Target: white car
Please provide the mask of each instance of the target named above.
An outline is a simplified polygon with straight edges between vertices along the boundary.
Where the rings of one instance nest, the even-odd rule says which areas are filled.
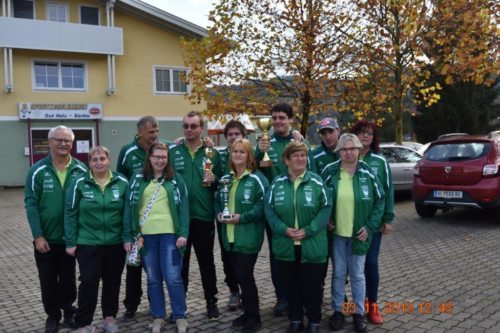
[[[415,164],[422,158],[422,154],[421,154],[415,150],[402,145],[387,143],[380,143],[380,154],[386,158],[391,170],[394,189],[396,191],[407,191],[412,189],[413,183],[413,172]]]

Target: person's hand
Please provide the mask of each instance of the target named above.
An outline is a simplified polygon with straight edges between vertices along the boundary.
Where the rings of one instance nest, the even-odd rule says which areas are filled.
[[[204,173],[204,175],[203,180],[208,183],[210,184],[214,183],[215,179],[215,176],[211,170],[209,171],[206,170]]]
[[[335,229],[335,225],[332,219],[330,218],[327,224],[327,230],[329,231],[333,231],[331,230]]]
[[[220,223],[233,224],[238,224],[240,219],[240,214],[231,214],[231,217],[232,218],[223,220],[222,217],[222,213],[219,213],[217,217],[217,218]]]
[[[42,253],[46,253],[50,251],[51,250],[49,245],[45,238],[42,236],[35,238],[35,247],[38,252]]]
[[[368,237],[368,232],[365,227],[361,227],[363,228],[359,229],[356,235],[356,238],[361,241],[365,241]]]
[[[174,141],[174,144],[177,145],[181,144],[182,142],[183,144],[184,138],[185,137],[178,137],[180,138],[176,138]]]
[[[292,134],[294,140],[296,141],[300,141],[304,140],[304,138],[302,134],[298,131],[296,130],[292,130],[291,134]]]
[[[393,230],[392,225],[388,223],[384,223],[382,227],[381,231],[383,235],[389,235],[391,234]]]
[[[180,238],[177,238],[176,244],[177,248],[180,248],[186,246],[187,242],[187,238],[183,237],[178,237]]]
[[[208,137],[204,137],[203,143],[204,141],[205,146],[210,148],[214,147],[214,143],[212,139],[211,138],[211,137],[206,136]]]
[[[66,248],[66,253],[71,256],[75,256],[76,251],[77,247],[78,246],[74,246],[72,247]]]
[[[269,150],[269,140],[267,136],[263,136],[259,139],[258,144],[259,149],[261,152],[265,152]]]
[[[129,251],[130,253],[132,249],[132,245],[131,242],[127,242],[123,244],[123,246],[124,250],[128,253]]]
[[[304,229],[297,229],[299,230],[295,230],[293,239],[297,241],[301,241],[301,240],[305,239],[306,235]]]

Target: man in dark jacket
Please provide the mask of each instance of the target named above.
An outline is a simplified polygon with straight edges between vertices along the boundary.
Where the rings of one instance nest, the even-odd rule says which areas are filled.
[[[49,155],[31,167],[26,177],[25,196],[25,208],[34,241],[34,254],[39,276],[44,309],[48,316],[46,322],[45,333],[54,333],[58,331],[63,310],[64,319],[63,326],[75,328],[73,316],[76,309],[72,305],[76,298],[75,259],[66,253],[66,245],[64,239],[64,212],[65,192],[69,184],[87,171],[86,165],[77,160],[72,158],[70,154],[75,135],[72,130],[65,126],[58,126],[49,130]]]

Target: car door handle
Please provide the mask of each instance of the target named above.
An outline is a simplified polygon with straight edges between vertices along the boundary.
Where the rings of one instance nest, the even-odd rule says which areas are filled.
[[[404,170],[407,171],[411,171],[414,169],[411,167],[405,167]]]

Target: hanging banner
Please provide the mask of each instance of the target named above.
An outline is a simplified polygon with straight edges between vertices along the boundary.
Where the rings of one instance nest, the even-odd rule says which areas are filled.
[[[72,103],[41,103],[21,102],[18,104],[19,110],[19,119],[44,119],[48,120],[71,119],[75,119],[79,120],[86,119],[102,119],[102,104]]]

